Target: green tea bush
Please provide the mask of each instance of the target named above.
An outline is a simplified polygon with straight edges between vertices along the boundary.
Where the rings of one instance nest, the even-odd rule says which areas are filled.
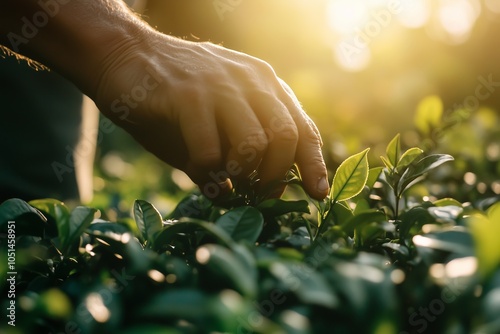
[[[497,194],[491,193],[473,201],[448,197],[438,198],[429,193],[421,197],[421,188],[446,192],[446,186],[437,175],[445,166],[453,166],[454,158],[447,154],[427,153],[417,147],[403,148],[398,134],[388,145],[380,167],[369,168],[369,148],[346,159],[336,170],[328,198],[320,203],[304,197],[295,200],[273,199],[254,193],[252,184],[237,184],[232,194],[214,203],[195,192],[184,198],[165,218],[149,202],[138,200],[133,205],[133,217],[112,222],[101,219],[97,210],[82,206],[70,210],[65,204],[53,199],[36,200],[28,203],[18,199],[9,200],[0,205],[1,255],[0,269],[2,297],[1,307],[7,315],[0,325],[2,332],[11,333],[374,333],[500,333],[500,321],[500,205]],[[293,167],[286,179],[289,186],[300,189],[300,175]]]

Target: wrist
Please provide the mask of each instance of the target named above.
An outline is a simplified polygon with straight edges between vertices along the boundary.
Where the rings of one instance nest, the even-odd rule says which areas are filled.
[[[101,73],[105,72],[112,58],[117,56],[134,45],[140,43],[143,34],[152,29],[132,13],[122,1],[115,0],[101,1],[93,1],[75,0],[69,1],[35,2],[31,0],[18,0],[14,1],[3,1],[0,5],[0,34],[0,42],[8,48],[16,52],[38,61],[62,74],[72,81],[85,93],[91,97],[95,96]]]

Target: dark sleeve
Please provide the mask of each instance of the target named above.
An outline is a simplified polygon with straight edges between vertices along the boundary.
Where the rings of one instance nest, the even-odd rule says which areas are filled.
[[[74,85],[54,72],[36,71],[23,62],[19,62],[12,57],[0,58],[0,202],[8,198],[17,197],[27,200],[50,197],[65,200],[79,198],[73,160],[73,151],[78,142],[80,134],[81,112],[83,95]]]

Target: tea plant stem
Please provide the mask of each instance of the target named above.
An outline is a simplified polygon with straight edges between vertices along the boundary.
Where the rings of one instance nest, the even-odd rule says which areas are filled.
[[[394,220],[397,221],[398,219],[399,212],[399,208],[400,196],[399,197],[396,193],[395,196],[395,201],[394,216]]]
[[[319,227],[315,237],[315,240],[325,232],[328,220],[330,217],[330,213],[331,215],[332,211],[331,209],[327,211],[326,215],[321,215],[322,218],[320,223],[321,223]],[[334,200],[330,208],[331,208],[334,206],[335,202]]]

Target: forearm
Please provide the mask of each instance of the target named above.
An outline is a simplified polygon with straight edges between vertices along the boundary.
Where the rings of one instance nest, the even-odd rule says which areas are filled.
[[[91,96],[95,95],[100,76],[111,62],[109,58],[110,54],[120,54],[120,49],[127,49],[138,41],[151,29],[133,14],[129,10],[120,0],[1,0],[0,5],[0,43],[18,53],[28,56],[61,73],[78,85],[80,89]]]

